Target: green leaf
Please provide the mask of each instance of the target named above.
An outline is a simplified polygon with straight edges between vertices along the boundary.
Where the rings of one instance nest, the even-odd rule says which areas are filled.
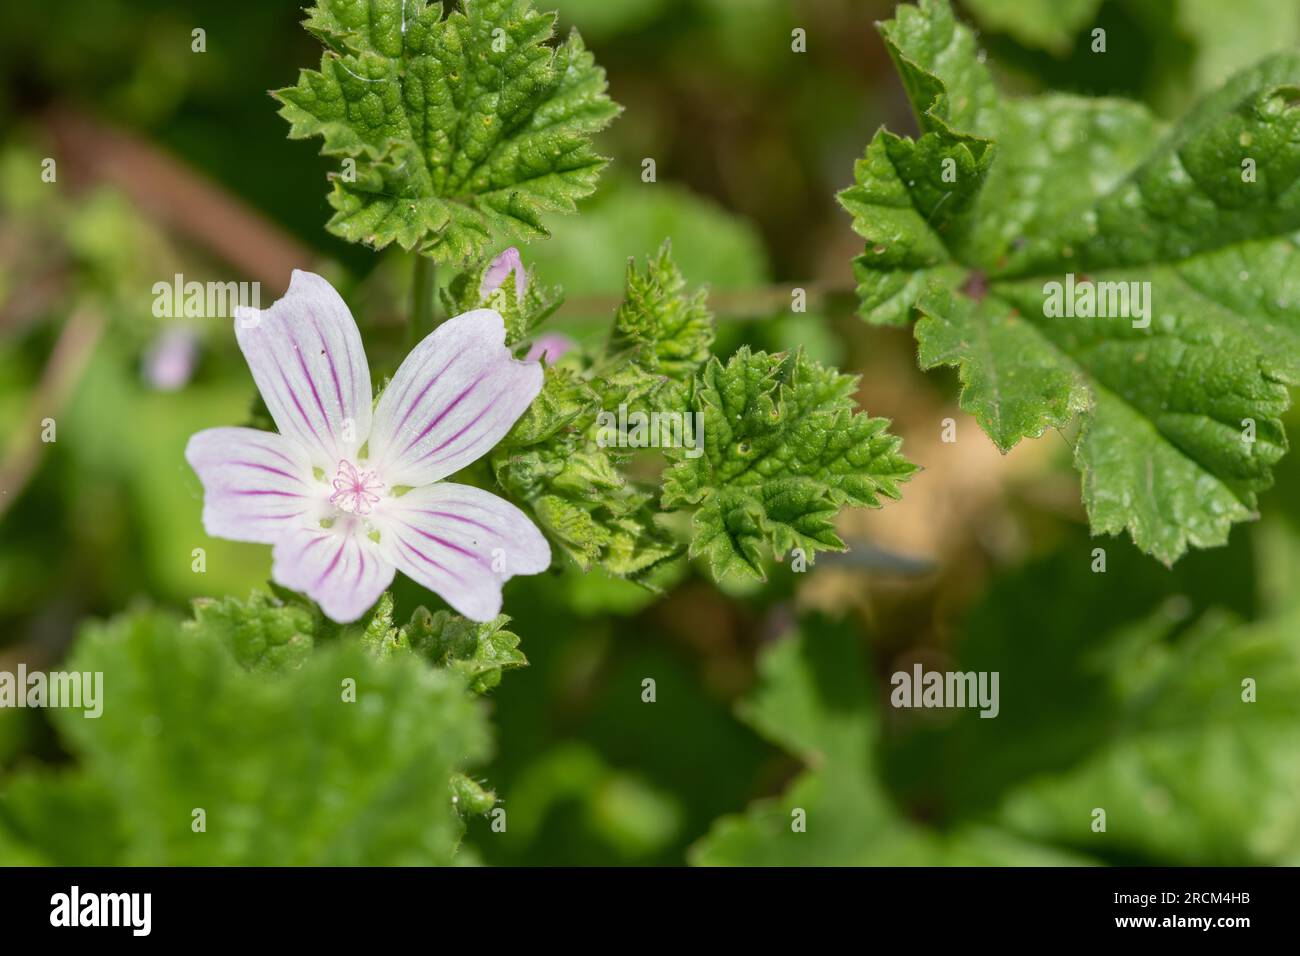
[[[1092,22],[1102,4],[1102,0],[965,0],[974,17],[990,30],[1007,32],[1026,45],[1046,49],[1058,55],[1066,54],[1073,45],[1076,34],[1087,24]]]
[[[691,556],[706,556],[716,579],[734,572],[764,579],[763,556],[769,548],[779,557],[799,547],[810,561],[817,550],[845,550],[832,522],[843,505],[881,507],[881,497],[898,499],[900,486],[916,469],[898,453],[900,440],[887,432],[888,422],[859,412],[852,398],[858,380],[813,363],[803,353],[771,355],[742,348],[725,365],[715,358],[705,368],[695,393],[695,410],[703,416],[703,453],[694,457],[684,448],[670,451],[674,464],[664,476],[662,501],[666,509],[695,507]]]
[[[1255,516],[1257,494],[1272,483],[1271,467],[1287,448],[1280,416],[1288,404],[1287,386],[1300,380],[1300,313],[1294,293],[1294,240],[1300,214],[1300,54],[1279,55],[1235,77],[1167,131],[1137,103],[1056,95],[1017,99],[998,98],[969,34],[942,0],[924,0],[919,7],[906,6],[882,29],[924,131],[917,142],[880,132],[857,167],[857,183],[840,196],[868,247],[855,263],[863,316],[874,322],[902,322],[915,313],[921,367],[956,366],[962,383],[961,402],[1002,450],[1081,418],[1075,453],[1093,533],[1128,532],[1139,547],[1170,564],[1192,547],[1220,546],[1234,523]],[[1103,316],[1077,315],[1070,290],[1092,297]],[[1242,173],[1245,159],[1254,163],[1254,180]]]
[[[553,366],[547,368],[542,393],[490,456],[494,475],[507,494],[526,508],[548,536],[585,571],[597,564],[613,575],[636,577],[648,571],[679,550],[654,521],[653,494],[638,489],[619,469],[626,457],[600,445],[596,421],[599,399],[589,383],[572,368]]]
[[[615,355],[625,355],[628,363],[612,376],[610,391],[636,392],[646,387],[636,379],[655,381],[654,394],[642,396],[644,402],[658,401],[664,408],[683,407],[688,386],[693,382],[697,371],[709,357],[714,334],[714,319],[707,306],[707,289],[700,288],[690,295],[683,294],[687,284],[672,258],[670,242],[665,241],[656,257],[648,260],[644,272],[638,270],[634,260],[628,261],[624,299],[616,314],[609,350]]]
[[[766,738],[796,755],[807,767],[779,797],[757,801],[743,815],[721,818],[691,850],[690,861],[697,865],[781,866],[1000,865],[1042,865],[1080,862],[1082,858],[1059,853],[993,827],[973,824],[944,834],[919,825],[900,814],[877,779],[875,748],[879,728],[866,663],[851,628],[812,624],[768,647],[760,659],[760,685],[740,710],[740,716]]]
[[[487,623],[473,622],[445,609],[432,614],[422,606],[415,609],[409,622],[400,626],[394,622],[394,600],[391,592],[384,592],[374,607],[356,624],[338,625],[321,615],[315,605],[290,593],[285,601],[255,591],[249,601],[201,599],[194,602],[195,619],[181,625],[186,633],[218,638],[233,654],[237,663],[253,672],[278,672],[303,666],[317,644],[354,641],[380,661],[416,654],[435,668],[458,671],[472,691],[481,694],[499,684],[503,670],[526,666],[528,661],[518,648],[519,636],[504,629],[510,618],[504,614]]]
[[[555,15],[538,13],[527,0],[477,0],[443,17],[442,4],[425,5],[424,0],[319,0],[303,24],[327,46],[319,71],[302,70],[298,84],[275,92],[292,138],[323,137],[322,153],[352,161],[333,177],[331,233],[381,249],[393,242],[447,263],[479,258],[510,239],[527,240],[547,236],[543,214],[573,211],[575,201],[591,193],[606,160],[595,153],[589,139],[616,116],[619,108],[605,96],[605,76],[574,32],[559,46],[550,45]]]
[[[959,641],[945,641],[943,670],[1000,674],[997,717],[986,720],[977,709],[892,711],[885,727],[879,714],[891,685],[864,658],[856,629],[813,619],[763,651],[758,684],[738,712],[759,734],[798,757],[807,768],[779,798],[757,801],[743,816],[722,818],[692,853],[696,863],[847,865],[1096,862],[1135,864],[1293,865],[1300,857],[1300,809],[1290,797],[1300,779],[1300,608],[1292,604],[1258,624],[1242,625],[1236,613],[1253,610],[1251,552],[1243,547],[1191,558],[1170,573],[1125,547],[1112,549],[1106,575],[1092,572],[1089,551],[1074,540],[1053,554],[999,579],[972,614]],[[1095,808],[1106,810],[1106,831],[1092,830]],[[805,811],[805,832],[792,830],[795,808]],[[918,649],[912,660],[934,660],[939,648]]]
[[[633,862],[663,850],[683,828],[683,810],[675,795],[658,788],[639,774],[611,766],[601,754],[586,743],[571,741],[557,744],[532,761],[519,775],[509,792],[511,840],[525,846],[537,840],[559,813],[572,818],[577,832],[606,844],[621,861]]]
[[[1071,532],[1050,554],[997,576],[943,650],[952,671],[1000,673],[998,718],[982,718],[974,709],[895,711],[888,739],[889,778],[909,800],[927,808],[927,817],[947,824],[989,817],[1010,793],[1040,777],[1064,772],[1085,762],[1126,732],[1132,703],[1131,679],[1146,673],[1146,663],[1181,647],[1184,632],[1206,613],[1259,614],[1254,594],[1256,571],[1261,565],[1248,538],[1235,539],[1227,548],[1194,554],[1168,570],[1123,541],[1105,549],[1105,573],[1096,573],[1097,559],[1085,535]],[[937,648],[917,648],[910,660],[932,661]]]
[[[621,470],[631,456],[614,442],[601,413],[617,416],[615,409],[684,411],[694,371],[707,355],[712,335],[712,317],[705,306],[703,290],[688,296],[666,242],[642,274],[629,262],[626,297],[617,315],[609,346],[594,364],[584,355],[571,364],[547,367],[541,394],[494,451],[491,460],[495,478],[510,496],[525,505],[543,530],[585,571],[597,564],[613,575],[639,579],[680,550],[655,520],[654,495],[629,479]]]
[[[119,810],[102,780],[77,770],[19,773],[9,778],[0,792],[0,865],[109,866],[118,864],[127,845]]]
[[[597,564],[609,573],[641,581],[681,549],[657,519],[653,493],[624,473],[636,449],[658,449],[671,465],[661,477],[661,509],[694,512],[691,555],[706,555],[716,579],[734,571],[762,579],[765,548],[782,555],[798,547],[809,557],[818,549],[844,550],[832,522],[844,504],[879,507],[881,495],[898,498],[898,484],[915,470],[897,454],[898,440],[885,432],[886,422],[858,414],[852,397],[857,381],[797,355],[738,352],[726,366],[709,358],[715,328],[705,289],[689,290],[666,241],[643,268],[628,262],[625,295],[604,354],[580,356],[547,370],[541,395],[492,454],[492,471],[508,495],[528,508],[539,525],[584,571]]]
[[[356,642],[333,642],[316,650],[300,667],[273,675],[249,672],[233,657],[217,627],[187,628],[163,613],[140,612],[85,630],[68,665],[69,670],[103,673],[107,697],[101,718],[85,719],[78,710],[52,714],[67,745],[80,759],[80,772],[66,784],[50,784],[57,796],[45,812],[53,816],[79,793],[106,794],[122,840],[113,863],[120,865],[422,865],[449,863],[463,832],[448,783],[453,773],[487,756],[488,736],[483,714],[457,675],[405,655],[381,662]],[[103,861],[106,844],[101,838],[81,848],[42,840],[55,860],[77,866]],[[21,830],[37,837],[53,829],[37,820]],[[206,831],[195,829],[196,809],[205,811]],[[14,797],[6,796],[0,820],[11,815]],[[355,682],[355,702],[348,701],[348,681]],[[30,819],[30,802],[15,814]]]
[[[504,628],[511,618],[503,614],[487,623],[474,622],[444,610],[433,613],[422,607],[416,611],[398,639],[435,666],[455,671],[463,676],[471,690],[480,694],[499,685],[504,671],[526,666],[528,660],[518,648],[520,638]]]
[[[881,23],[880,30],[925,132],[940,132],[982,147],[987,141],[979,138],[994,128],[997,109],[997,93],[971,31],[957,22],[946,0],[922,0],[919,6],[899,5],[894,20]]]
[[[219,599],[201,598],[193,601],[193,620],[185,622],[183,629],[189,634],[214,637],[226,646],[240,665],[251,671],[277,671],[299,667],[313,651],[315,633],[319,624],[318,616],[299,603],[285,604],[262,592],[254,592],[246,603],[230,598]]]
[[[1124,861],[1157,860],[1166,865],[1297,865],[1300,861],[1300,807],[1282,794],[1295,794],[1300,776],[1300,618],[1293,614],[1247,628],[1222,615],[1209,615],[1175,643],[1146,638],[1115,647],[1111,670],[1116,705],[1111,711],[1112,731],[1095,751],[1069,769],[1035,779],[1009,796],[1000,814],[1004,824],[1025,835]],[[1094,808],[1106,810],[1106,832],[1092,832]],[[1257,699],[1245,701],[1244,680],[1253,681]]]
[[[529,268],[526,273],[526,285],[523,297],[517,296],[514,271],[508,274],[499,287],[485,298],[480,295],[482,280],[492,261],[485,258],[475,268],[458,273],[441,293],[442,302],[447,315],[457,315],[479,308],[491,308],[502,316],[506,329],[506,345],[512,348],[527,340],[533,330],[560,307],[564,298],[561,287],[543,287],[537,281],[535,269]]]
[[[1228,5],[1218,0],[1129,0],[1123,7],[1126,44],[1150,64],[1160,64],[1140,80],[1147,98],[1160,106],[1177,103],[1216,87],[1234,73],[1268,55],[1294,48],[1300,38],[1300,13],[1290,0],[1242,0]],[[968,0],[964,5],[984,30],[1006,33],[1025,46],[1047,50],[1059,58],[1073,53],[1072,64],[1082,55],[1104,58],[1105,54],[1093,51],[1093,28],[1117,22],[1106,15],[1101,0]]]

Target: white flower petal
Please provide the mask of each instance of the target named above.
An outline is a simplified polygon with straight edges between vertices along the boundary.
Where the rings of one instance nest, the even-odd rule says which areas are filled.
[[[486,491],[470,486],[444,482],[417,488],[400,497],[385,499],[373,517],[381,533],[381,543],[385,556],[407,576],[443,597],[456,611],[476,621],[490,621],[500,612],[502,584],[512,576],[542,573],[551,563],[551,554],[547,540],[527,516],[514,505]]]
[[[318,275],[295,269],[287,294],[266,310],[236,309],[235,333],[266,405],[281,434],[306,448],[315,466],[332,470],[342,458],[352,458],[369,433],[372,413],[372,389],[366,358],[356,323],[343,300],[328,282]]]
[[[307,521],[323,496],[311,479],[310,464],[303,449],[280,435],[255,429],[230,427],[205,430],[190,437],[184,454],[204,486],[203,524],[207,533],[215,537],[260,543],[274,543],[290,527]]]
[[[481,308],[448,320],[422,341],[404,361],[377,404],[369,443],[370,464],[391,487],[399,485],[422,486],[439,480],[480,458],[497,444],[541,390],[543,374],[540,364],[515,361],[504,344],[506,329],[499,313]]]
[[[391,583],[395,573],[394,566],[381,555],[378,547],[360,531],[299,527],[291,530],[277,541],[273,549],[272,579],[283,586],[304,593],[316,601],[325,615],[338,623],[349,623],[358,619],[372,606]]]

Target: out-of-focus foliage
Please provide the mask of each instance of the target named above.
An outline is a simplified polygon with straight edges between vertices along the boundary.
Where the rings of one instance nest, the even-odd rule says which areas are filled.
[[[744,817],[723,819],[693,851],[697,863],[729,863],[1038,865],[1067,862],[1242,865],[1295,864],[1300,857],[1300,816],[1290,794],[1300,769],[1296,738],[1300,731],[1300,636],[1293,607],[1254,625],[1243,625],[1230,611],[1205,607],[1204,600],[1169,591],[1132,556],[1095,575],[1072,549],[1031,565],[1000,583],[974,613],[957,653],[944,669],[1000,674],[999,713],[989,720],[974,710],[897,713],[904,724],[888,730],[879,713],[892,688],[875,684],[853,629],[812,621],[764,652],[760,685],[739,712],[758,732],[796,754],[809,768],[778,798],[756,804]],[[939,820],[938,827],[921,827],[900,813],[899,800]],[[1207,577],[1203,567],[1181,577],[1188,587]],[[1105,810],[1105,832],[1093,829],[1095,809]],[[1116,605],[1088,619],[1083,608]]]
[[[1267,55],[1293,48],[1300,40],[1300,9],[1288,0],[1245,0],[1236,4],[1213,0],[963,0],[976,24],[995,35],[1004,34],[1027,49],[1018,50],[999,44],[999,51],[1015,62],[1037,65],[1054,86],[1063,78],[1072,87],[1098,81],[1105,74],[1116,80],[1115,60],[1127,64],[1139,58],[1146,60],[1145,70],[1135,71],[1142,79],[1136,90],[1163,111],[1176,111]],[[1055,61],[1044,65],[1031,51],[1046,50]]]
[[[531,262],[551,281],[562,285],[570,297],[623,291],[627,261],[657,247],[667,235],[672,238],[674,257],[688,281],[717,289],[752,288],[769,280],[768,256],[751,225],[674,183],[645,183],[612,174],[582,209],[582,215],[565,223],[559,241],[534,244],[526,250]]]
[[[810,767],[780,797],[758,803],[742,817],[723,818],[694,850],[692,860],[699,865],[1047,865],[1079,862],[992,827],[968,827],[951,834],[936,834],[902,817],[875,776],[878,718],[864,663],[852,630],[812,625],[808,631],[789,636],[767,650],[760,663],[761,685],[740,713],[760,733],[799,756]]]
[[[249,672],[241,662],[266,670],[273,662],[266,649],[291,647],[296,639],[284,636],[307,623],[293,608],[278,608],[256,599],[255,616],[242,614],[236,628],[209,607],[187,626],[165,612],[137,611],[85,631],[66,669],[104,677],[103,713],[94,719],[73,708],[56,711],[59,730],[80,761],[77,771],[33,773],[13,779],[0,802],[0,824],[10,841],[52,864],[278,865],[433,864],[450,862],[463,827],[451,800],[451,774],[487,756],[487,725],[454,669],[431,668],[411,655],[379,661],[358,641],[337,640],[304,658],[282,654],[274,679]],[[71,805],[83,827],[75,841],[60,833],[61,815]]]

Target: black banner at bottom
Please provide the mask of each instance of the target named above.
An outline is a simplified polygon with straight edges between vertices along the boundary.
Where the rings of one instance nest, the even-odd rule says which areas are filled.
[[[463,932],[485,942],[503,928],[567,926],[573,934],[613,921],[660,931],[678,925],[704,936],[712,928],[732,940],[816,921],[819,936],[840,924],[860,934],[924,931],[926,942],[969,937],[975,925],[982,940],[1041,940],[1044,932],[1069,938],[1124,937],[1185,941],[1193,935],[1227,945],[1254,932],[1277,933],[1295,925],[1296,869],[772,869],[766,870],[586,869],[139,869],[0,869],[0,920],[7,942],[77,933],[82,938],[217,942],[245,940],[338,943],[353,939],[374,942],[376,934],[416,933],[434,942]]]

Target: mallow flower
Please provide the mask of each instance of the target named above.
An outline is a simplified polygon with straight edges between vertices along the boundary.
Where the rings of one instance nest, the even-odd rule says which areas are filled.
[[[161,333],[149,347],[142,360],[142,376],[147,385],[158,391],[175,391],[185,386],[191,378],[198,357],[199,345],[198,337],[193,330],[182,327],[172,327]]]
[[[484,271],[480,282],[479,295],[480,305],[489,305],[499,290],[506,294],[505,282],[513,274],[514,280],[515,303],[523,304],[528,288],[528,276],[518,249],[512,246],[505,249],[492,260]],[[542,334],[532,344],[525,358],[529,362],[545,359],[549,364],[553,364],[576,347],[576,342],[561,333],[552,332]]]
[[[526,356],[526,361],[538,361],[544,358],[548,364],[553,364],[576,347],[576,343],[566,335],[556,332],[549,332],[538,336],[532,344]]]
[[[294,270],[288,293],[266,310],[236,309],[234,333],[279,433],[236,427],[211,428],[191,436],[185,455],[204,486],[203,524],[211,536],[272,545],[274,581],[311,597],[331,619],[345,623],[359,619],[391,583],[397,570],[444,598],[456,611],[476,621],[489,621],[500,612],[503,581],[516,574],[537,574],[550,566],[550,548],[538,528],[515,506],[483,489],[442,480],[492,450],[535,398],[544,380],[540,364],[515,360],[506,347],[503,318],[491,309],[476,309],[447,320],[415,347],[375,402],[367,361],[355,320],[339,295],[320,275]]]
[[[501,289],[507,278],[513,274],[516,301],[522,301],[527,291],[527,275],[518,249],[512,246],[504,250],[493,259],[485,270],[480,282],[479,298],[485,303],[497,289]]]

